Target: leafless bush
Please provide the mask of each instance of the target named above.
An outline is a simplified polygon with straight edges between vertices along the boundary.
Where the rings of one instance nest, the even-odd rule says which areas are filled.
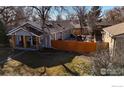
[[[104,50],[97,50],[97,51],[94,56],[93,65],[93,71],[94,75],[107,75],[108,74],[107,71],[110,67],[111,63],[111,62],[108,49]]]
[[[124,75],[124,61],[123,63],[124,59],[124,55],[123,52],[124,54],[124,49],[122,45],[117,45],[119,46],[116,46],[111,55],[110,57],[110,52],[107,50],[97,50],[97,51],[94,56],[93,65],[93,71],[94,75],[116,75],[121,76],[119,75]]]

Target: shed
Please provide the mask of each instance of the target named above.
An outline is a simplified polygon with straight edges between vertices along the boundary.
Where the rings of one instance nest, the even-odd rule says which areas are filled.
[[[104,34],[104,40],[105,42],[109,42],[109,49],[111,56],[116,57],[114,56],[121,56],[121,59],[124,53],[124,23],[120,23],[112,26],[107,27],[103,29],[105,33]],[[120,61],[120,57],[119,58]]]

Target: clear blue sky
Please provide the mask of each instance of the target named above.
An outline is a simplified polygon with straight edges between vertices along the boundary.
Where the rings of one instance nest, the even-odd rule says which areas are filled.
[[[116,6],[102,6],[102,10],[104,11],[112,9],[112,8]]]
[[[115,7],[117,6],[100,6],[102,7],[103,15],[105,11],[110,10]],[[55,12],[54,14],[51,14],[53,19],[57,19],[55,17],[56,14],[59,14]],[[66,17],[64,15],[66,15],[66,13],[64,13],[63,12],[63,17]],[[71,12],[73,13],[75,11],[72,10]],[[71,7],[69,6],[66,8],[70,8]],[[90,8],[92,6],[87,6]],[[71,10],[72,9],[70,9],[70,10]]]

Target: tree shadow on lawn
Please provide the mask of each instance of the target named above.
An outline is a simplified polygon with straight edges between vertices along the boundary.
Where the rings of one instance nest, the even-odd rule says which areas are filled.
[[[71,62],[74,57],[80,54],[67,52],[61,51],[56,50],[58,51],[48,51],[44,50],[46,51],[27,51],[23,54],[14,58],[13,59],[21,62],[29,66],[30,67],[35,68],[44,66],[45,67],[50,67],[60,65]]]
[[[15,50],[17,51],[13,51],[13,49],[9,48],[0,48],[0,64],[3,64],[3,61],[6,60],[7,60],[7,58],[17,54],[20,52],[23,52],[18,50],[19,51]]]

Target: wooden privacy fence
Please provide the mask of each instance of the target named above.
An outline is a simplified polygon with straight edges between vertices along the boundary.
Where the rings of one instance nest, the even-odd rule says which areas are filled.
[[[107,42],[103,42],[101,43],[96,43],[97,47],[96,48],[97,50],[108,49],[109,49],[109,43]]]
[[[86,53],[95,52],[99,46],[99,49],[104,49],[108,46],[105,47],[104,43],[103,46],[101,42],[101,46],[100,44],[97,48],[97,43],[93,42],[86,42],[71,40],[52,40],[51,43],[53,48],[60,50],[68,51],[81,53],[88,52]]]

